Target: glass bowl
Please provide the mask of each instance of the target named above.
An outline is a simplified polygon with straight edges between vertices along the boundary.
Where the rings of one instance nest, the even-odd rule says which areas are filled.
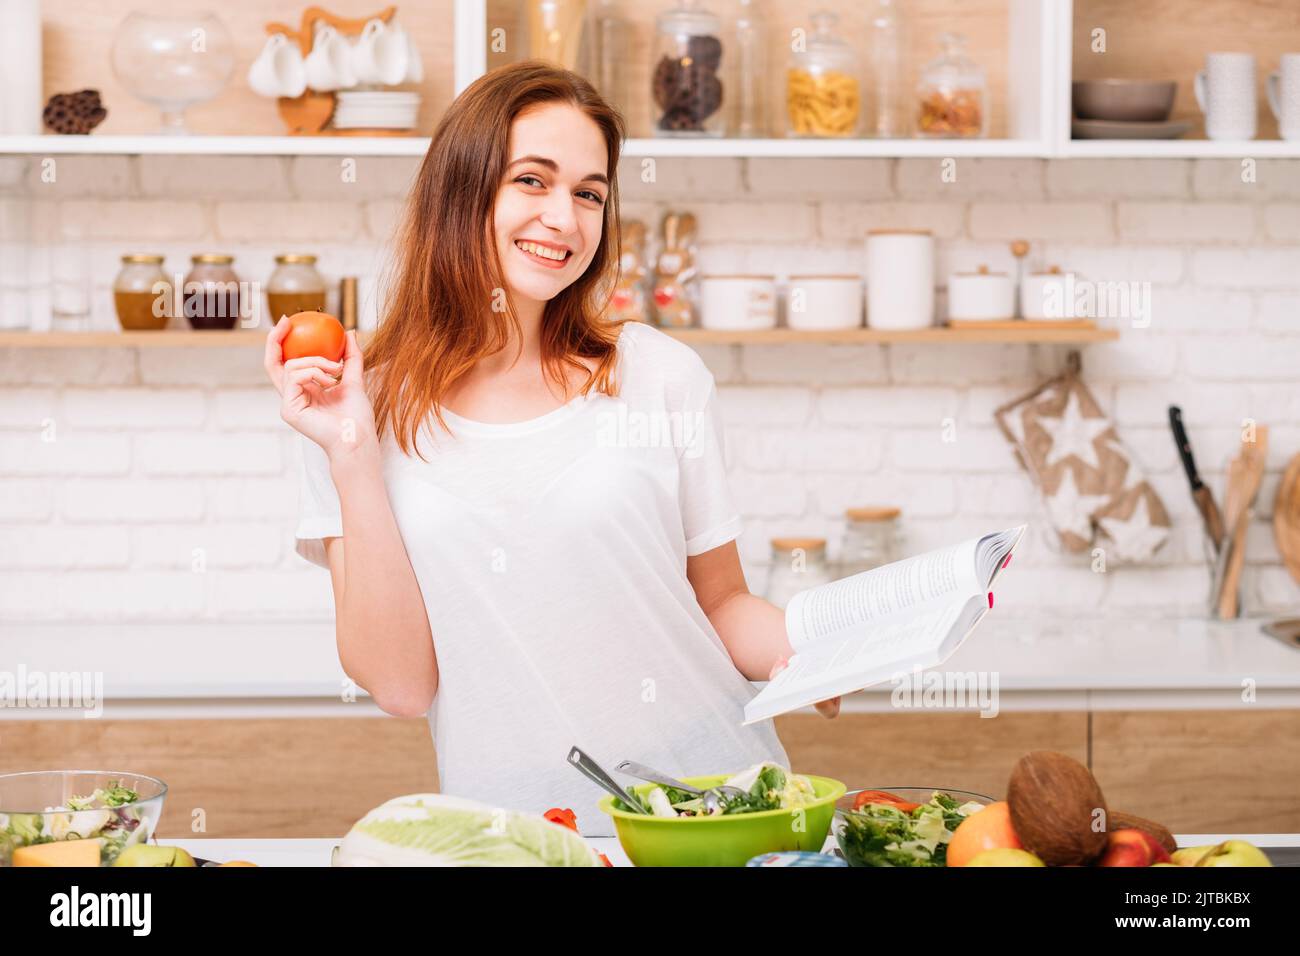
[[[99,842],[99,866],[111,865],[125,847],[148,842],[154,836],[168,786],[156,778],[136,773],[78,770],[74,771],[46,771],[0,774],[0,867],[12,866],[14,851],[22,847],[53,842],[92,839]],[[136,799],[109,807],[102,799],[90,800],[88,809],[71,810],[68,801],[77,798],[91,798],[98,791],[106,791],[115,786],[135,792]]]
[[[853,812],[853,805],[858,794],[869,791],[889,793],[907,802],[922,804],[928,803],[936,792],[946,794],[962,804],[974,802],[984,806],[996,802],[993,797],[975,792],[943,787],[880,787],[849,791],[836,801],[834,818],[830,827],[841,854],[851,866],[869,866],[874,864],[864,862],[851,848],[846,847],[843,835],[846,825],[846,814]]]

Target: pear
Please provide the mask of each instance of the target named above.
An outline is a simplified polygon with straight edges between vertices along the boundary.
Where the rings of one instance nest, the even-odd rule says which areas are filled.
[[[1044,863],[1039,857],[1023,849],[1005,848],[995,848],[982,851],[969,860],[966,865],[970,867],[1045,867]]]
[[[112,865],[116,867],[196,867],[195,861],[192,856],[182,848],[152,844],[137,844],[124,849],[114,861]]]

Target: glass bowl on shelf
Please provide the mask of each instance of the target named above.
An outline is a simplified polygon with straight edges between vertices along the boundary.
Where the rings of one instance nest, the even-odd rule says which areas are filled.
[[[161,135],[186,135],[190,132],[184,123],[184,112],[188,107],[213,99],[225,88],[233,72],[235,58],[232,37],[224,24],[214,13],[203,11],[193,14],[173,14],[132,11],[118,25],[112,44],[111,61],[115,77],[134,96],[158,108],[161,113]]]

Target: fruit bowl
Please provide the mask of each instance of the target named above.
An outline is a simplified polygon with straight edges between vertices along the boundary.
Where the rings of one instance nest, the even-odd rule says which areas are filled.
[[[82,771],[46,771],[0,774],[0,867],[19,865],[44,857],[48,865],[108,866],[128,847],[149,842],[155,832],[167,790],[166,784],[155,778],[134,772]],[[23,854],[22,849],[57,844],[65,845],[53,850]],[[77,802],[82,808],[72,810],[69,801]]]
[[[975,803],[985,807],[995,802],[993,797],[973,792],[943,787],[882,787],[871,791],[890,794],[906,802],[916,804],[927,804],[936,792],[946,794],[956,800],[958,804]],[[844,835],[848,822],[845,815],[853,812],[853,805],[859,793],[869,792],[865,790],[848,791],[837,800],[831,828],[841,853],[850,866],[870,866],[877,865],[865,861],[852,845],[846,843]]]

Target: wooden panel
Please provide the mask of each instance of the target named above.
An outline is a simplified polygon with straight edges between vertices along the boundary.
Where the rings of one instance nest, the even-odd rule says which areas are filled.
[[[795,770],[829,776],[846,782],[850,789],[911,786],[965,789],[1002,799],[1012,767],[1025,752],[1037,749],[1056,750],[1087,761],[1087,715],[1083,712],[1038,713],[1032,712],[1004,712],[995,718],[982,718],[976,713],[898,713],[845,713],[830,721],[815,715],[790,715],[776,719],[778,731]]]
[[[44,97],[89,87],[99,89],[109,114],[93,135],[155,133],[160,126],[157,108],[134,97],[118,81],[111,66],[111,45],[119,22],[132,10],[144,6],[136,0],[47,0],[42,4]],[[248,86],[246,72],[266,41],[265,23],[277,21],[296,27],[309,3],[264,3],[251,0],[229,0],[215,5],[209,0],[169,0],[165,7],[170,13],[190,13],[210,9],[222,20],[232,36],[235,52],[235,69],[224,91],[213,100],[185,111],[192,132],[216,135],[283,135],[286,131],[273,101],[254,94]],[[423,96],[418,119],[418,134],[428,137],[453,97],[453,0],[422,0],[418,3],[398,4],[396,19],[416,40],[424,67],[424,82],[393,89],[418,90]],[[331,0],[321,5],[335,15],[360,18],[381,11],[388,5],[380,0]]]
[[[991,99],[989,136],[1004,137],[1008,127],[1006,98],[1008,13],[1007,0],[911,0],[903,6],[906,80],[903,86],[905,107],[910,111],[913,100],[911,93],[922,66],[939,55],[938,35],[947,31],[963,33],[968,39],[967,53],[986,70]],[[794,27],[813,31],[806,14],[815,9],[827,9],[839,14],[838,34],[858,52],[864,71],[869,69],[867,24],[872,5],[850,0],[826,0],[815,5],[769,2],[760,5],[765,14],[768,37],[767,62],[772,81],[768,91],[770,135],[784,136],[784,74]],[[629,25],[631,51],[627,65],[628,103],[615,103],[628,120],[630,137],[653,136],[650,109],[651,50],[654,44],[656,16],[677,5],[674,0],[619,0],[616,6]],[[489,0],[489,69],[526,58],[527,0]],[[732,30],[738,5],[730,0],[707,0],[702,6],[720,16],[723,22],[724,64],[726,60],[727,31]],[[497,36],[504,44],[504,51],[493,51],[492,29],[505,31]],[[864,86],[864,97],[870,98],[870,87]]]
[[[0,772],[47,769],[124,769],[160,777],[170,786],[158,832],[161,837],[182,838],[190,835],[194,809],[206,811],[206,837],[339,837],[366,811],[397,795],[437,790],[436,764],[428,723],[422,719],[370,718],[325,718],[317,719],[144,720],[59,720],[0,722]]]
[[[1093,769],[1110,807],[1155,819],[1176,832],[1300,832],[1300,712],[1293,710],[1264,710],[1247,712],[1189,711],[1096,712],[1093,717]]]
[[[1195,102],[1192,86],[1194,73],[1204,67],[1206,52],[1252,52],[1256,59],[1259,115],[1258,138],[1278,138],[1277,124],[1266,104],[1264,88],[1266,74],[1278,69],[1280,53],[1300,50],[1300,5],[1291,0],[1149,0],[1137,4],[1128,0],[1074,0],[1073,63],[1074,79],[1129,78],[1176,80],[1179,84],[1172,117],[1196,123],[1190,136],[1205,138],[1203,117]],[[1090,48],[1092,31],[1098,27],[1106,30],[1106,52],[1094,53]]]

